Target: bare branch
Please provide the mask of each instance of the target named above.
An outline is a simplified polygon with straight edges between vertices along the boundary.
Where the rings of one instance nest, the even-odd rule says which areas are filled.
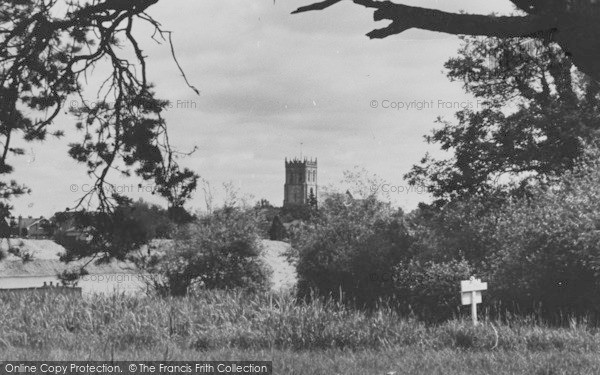
[[[291,13],[293,14],[301,13],[303,12],[315,10],[322,10],[327,8],[341,1],[342,0],[327,0],[319,3],[315,3],[307,6],[301,7],[296,10]]]

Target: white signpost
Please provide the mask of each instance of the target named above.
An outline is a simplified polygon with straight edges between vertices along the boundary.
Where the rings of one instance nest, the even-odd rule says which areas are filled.
[[[477,325],[477,304],[482,302],[482,295],[480,291],[487,290],[487,282],[483,282],[482,283],[480,279],[476,279],[472,276],[469,280],[465,280],[461,281],[461,299],[463,305],[471,305],[472,320],[474,325]]]

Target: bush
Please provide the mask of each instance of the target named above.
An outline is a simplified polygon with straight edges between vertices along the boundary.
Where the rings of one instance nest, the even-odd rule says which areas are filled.
[[[308,221],[312,220],[317,213],[316,206],[307,205],[299,204],[290,204],[281,208],[280,213],[283,222],[290,222],[296,220]]]
[[[440,207],[421,204],[418,209],[407,215],[407,221],[414,239],[411,251],[419,261],[425,262],[430,261],[438,263],[464,259],[479,269],[485,268],[486,262],[496,245],[493,238],[496,228],[495,222],[488,219],[506,204],[508,198],[501,192],[495,192],[480,196],[472,197],[468,199],[458,199]]]
[[[572,315],[580,316],[585,315],[600,319],[600,224],[600,163],[595,156],[591,161],[582,162],[576,169],[566,174],[555,184],[548,188],[540,187],[533,190],[532,198],[511,201],[498,213],[490,216],[488,220],[495,223],[496,230],[493,234],[495,248],[490,258],[490,276],[493,281],[495,298],[506,306],[517,305],[521,313],[536,313],[550,319],[564,321]]]
[[[271,236],[271,230],[275,217],[279,216],[280,208],[278,208],[266,205],[264,206],[258,206],[258,204],[254,208],[255,213],[258,219],[259,233],[262,238],[269,239]]]
[[[454,201],[441,208],[422,208],[411,216],[411,228],[415,237],[412,253],[417,254],[416,261],[443,264],[458,262],[463,258],[491,285],[486,295],[491,314],[505,315],[509,312],[520,315],[534,315],[549,322],[566,324],[572,316],[600,319],[600,193],[597,188],[600,184],[600,162],[596,151],[592,155],[580,160],[576,168],[544,184],[530,185],[520,197],[505,197],[504,201],[496,196],[480,197]],[[424,297],[421,302],[413,301],[413,306],[431,309]],[[400,278],[412,277],[409,270],[402,270]],[[417,284],[428,283],[426,278],[419,280]],[[445,271],[439,268],[441,278]]]
[[[593,319],[596,323],[600,322],[600,161],[600,151],[589,151],[573,170],[542,182],[533,180],[514,195],[498,191],[475,197],[458,199],[440,207],[421,205],[418,210],[406,216],[371,196],[360,200],[339,194],[332,195],[324,201],[317,215],[311,222],[303,224],[298,232],[291,230],[292,242],[297,252],[298,289],[300,297],[308,297],[313,289],[321,296],[342,295],[360,307],[372,307],[381,299],[391,299],[405,312],[412,312],[416,317],[428,320],[445,319],[460,311],[459,281],[469,278],[474,272],[491,286],[484,296],[489,313],[503,316],[509,313],[525,316],[532,315],[548,322],[566,324],[572,317]]]
[[[469,279],[473,271],[469,264],[464,260],[459,261],[455,260],[441,263],[429,262],[422,263],[418,261],[412,260],[406,263],[396,266],[394,270],[394,285],[400,308],[406,313],[410,313],[428,321],[438,321],[450,318],[459,314],[461,303],[459,289],[460,281]]]
[[[286,229],[281,220],[279,216],[278,215],[273,218],[272,224],[269,230],[269,236],[270,240],[277,241],[282,241],[287,238],[287,234]]]
[[[391,209],[389,205],[378,200],[372,196],[362,200],[355,200],[341,194],[333,194],[324,201],[319,210],[319,215],[313,223],[305,225],[293,238],[293,245],[297,250],[298,293],[300,298],[308,298],[314,290],[320,296],[337,296],[341,293],[347,301],[359,307],[374,307],[381,299],[391,299],[394,293],[392,279],[393,267],[407,257],[407,250],[410,244],[410,238],[404,225],[402,212]]]
[[[228,207],[198,219],[181,230],[175,238],[173,250],[166,253],[164,257],[155,263],[154,270],[164,276],[161,280],[156,282],[157,289],[164,293],[174,295],[185,295],[191,286],[209,289],[228,289],[241,288],[251,290],[260,290],[268,288],[269,272],[261,257],[261,247],[256,217],[254,211]]]

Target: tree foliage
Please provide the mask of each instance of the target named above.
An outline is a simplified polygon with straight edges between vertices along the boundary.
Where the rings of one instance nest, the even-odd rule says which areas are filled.
[[[439,321],[460,315],[461,300],[457,288],[461,280],[466,280],[475,273],[473,267],[464,259],[439,260],[423,262],[414,258],[398,265],[394,268],[393,281],[395,297],[398,302],[396,306],[403,312],[427,321]]]
[[[172,238],[177,225],[169,217],[167,210],[140,200],[133,202],[128,199],[122,199],[119,206],[109,213],[98,211],[91,212],[87,211],[63,212],[56,213],[52,218],[53,228],[53,240],[65,248],[66,252],[61,259],[66,262],[84,258],[89,260],[82,268],[82,272],[92,260],[98,263],[107,262],[113,258],[124,260],[133,252],[139,250],[142,245],[148,245],[151,240],[158,238]]]
[[[532,314],[547,321],[565,323],[567,318],[585,316],[598,322],[600,318],[600,306],[597,298],[600,293],[600,254],[598,229],[600,206],[597,186],[600,181],[599,151],[589,146],[571,170],[565,172],[549,185],[530,186],[528,195],[517,197],[498,196],[494,197],[472,196],[454,200],[441,207],[422,206],[407,218],[413,239],[411,254],[416,255],[411,260],[419,264],[436,263],[446,264],[465,261],[473,271],[493,285],[487,294],[489,314],[504,316],[507,312],[526,315]],[[399,275],[418,268],[403,267]]]
[[[598,161],[599,152],[593,151],[582,159],[573,170],[565,173],[552,188],[536,188],[532,197],[512,200],[503,209],[488,217],[487,221],[494,230],[487,233],[493,241],[488,251],[490,281],[494,282],[495,298],[505,305],[517,305],[524,311],[536,312],[556,320],[571,315],[587,315],[595,320],[600,319],[600,305],[597,300],[600,293],[600,237],[599,232],[600,214],[600,198],[597,187],[600,182],[600,165]]]
[[[373,195],[361,200],[354,200],[343,194],[332,194],[322,202],[317,218],[312,222],[306,224],[294,237],[292,244],[297,251],[298,293],[301,298],[308,297],[314,292],[326,297],[343,295],[346,301],[361,307],[372,307],[381,299],[392,297],[394,293],[392,279],[393,267],[408,256],[410,238],[404,224],[402,212],[393,210],[389,205],[380,201]]]
[[[262,250],[259,234],[258,222],[254,209],[246,210],[235,207],[225,207],[200,218],[184,227],[176,236],[173,249],[152,259],[147,259],[147,269],[159,275],[154,286],[161,293],[173,295],[185,295],[191,287],[214,289],[227,289],[240,288],[252,290],[261,290],[268,287],[269,279],[269,270],[260,256]]]
[[[23,149],[12,146],[18,136],[28,141],[44,140],[49,136],[61,137],[63,133],[54,127],[57,117],[65,107],[67,98],[80,98],[81,106],[71,111],[78,119],[77,128],[82,134],[82,141],[70,144],[69,155],[86,166],[88,174],[95,178],[94,188],[81,199],[78,205],[89,204],[95,197],[101,211],[108,211],[119,203],[112,198],[108,174],[112,169],[128,176],[134,173],[145,180],[154,179],[158,192],[174,206],[181,206],[195,188],[197,176],[189,170],[180,168],[176,161],[179,154],[169,144],[166,125],[162,113],[169,102],[157,98],[146,74],[146,59],[134,34],[134,27],[142,22],[148,23],[156,29],[153,37],[169,41],[171,37],[146,11],[159,0],[94,0],[90,2],[78,2],[62,0],[21,0],[0,3],[0,138],[0,174],[8,175],[13,169],[9,162],[9,156],[23,155]],[[83,80],[100,65],[108,66],[110,71],[97,93],[97,100],[86,101]],[[0,196],[6,199],[26,192],[26,188],[14,182],[1,182]],[[135,59],[127,58],[132,51]]]
[[[452,158],[438,161],[428,155],[406,175],[411,183],[426,186],[440,201],[448,201],[459,197],[488,193],[503,184],[506,191],[526,187],[531,179],[546,181],[572,167],[576,159],[581,156],[586,143],[597,137],[600,125],[599,86],[574,70],[571,62],[555,44],[546,44],[528,40],[487,38],[465,38],[458,57],[450,59],[446,64],[449,79],[463,82],[465,90],[476,97],[481,109],[467,108],[456,113],[457,123],[438,119],[444,125],[426,138],[429,143],[438,143],[442,149],[451,152]]]
[[[306,204],[289,204],[281,208],[280,213],[281,218],[283,222],[290,222],[295,220],[310,221],[316,214],[316,207]]]
[[[317,197],[316,196],[313,190],[311,189],[308,199],[308,205],[314,209],[317,209],[318,205]]]
[[[280,215],[275,215],[272,221],[271,227],[269,229],[269,236],[270,240],[277,241],[283,241],[287,236],[287,232],[285,227],[279,216]]]

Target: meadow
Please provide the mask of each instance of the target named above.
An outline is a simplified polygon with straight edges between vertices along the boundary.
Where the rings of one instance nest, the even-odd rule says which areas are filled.
[[[87,298],[9,293],[0,296],[0,358],[14,360],[272,360],[277,374],[517,374],[600,374],[600,335],[597,329],[574,321],[570,327],[548,327],[532,319],[514,318],[504,322],[483,321],[479,327],[473,327],[468,319],[429,325],[399,316],[390,308],[383,306],[370,313],[349,309],[334,301],[319,300],[308,303],[297,303],[290,294],[246,294],[235,291],[205,291],[181,298],[135,297],[124,295],[97,295]]]

